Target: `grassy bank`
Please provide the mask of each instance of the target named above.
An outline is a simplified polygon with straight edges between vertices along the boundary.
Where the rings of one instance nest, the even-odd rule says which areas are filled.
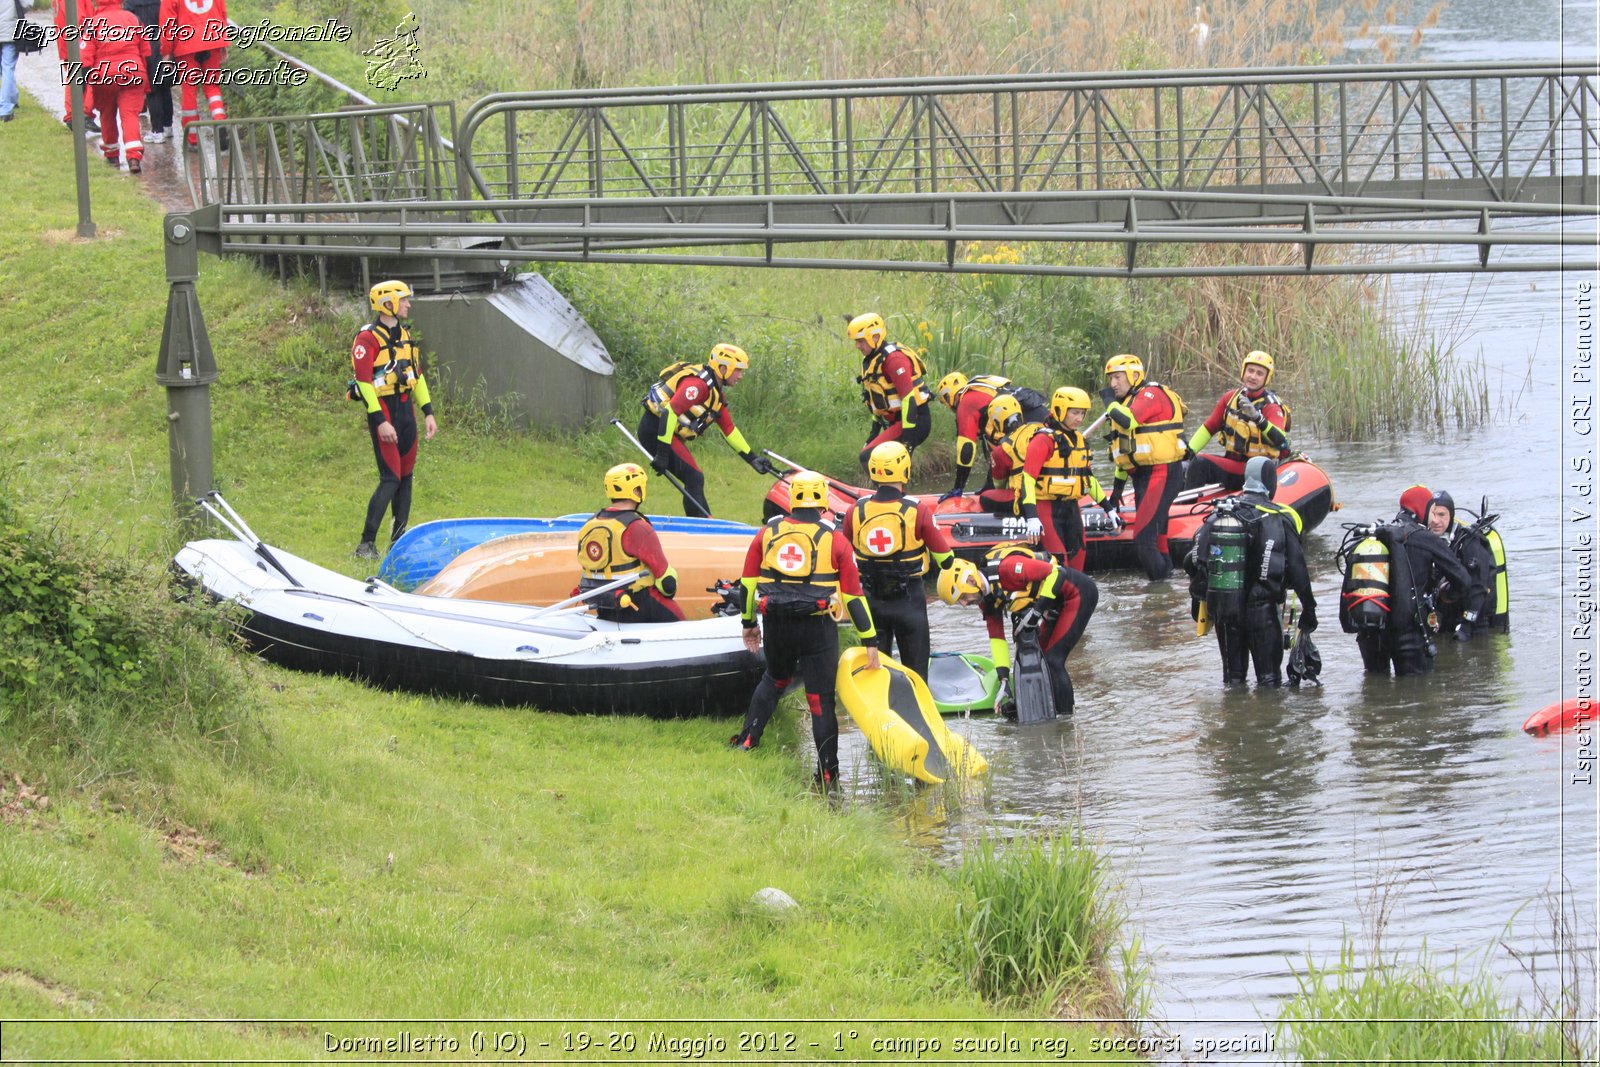
[[[1037,1035],[1088,1044],[1087,1027],[1001,1022],[1008,1013],[1045,1017],[1051,1006],[1021,990],[1001,1007],[973,986],[959,950],[962,912],[982,905],[973,889],[902,847],[877,808],[831,809],[807,793],[810,739],[784,717],[755,755],[723,750],[729,724],[559,717],[417,697],[249,664],[217,720],[123,719],[117,745],[80,734],[69,721],[40,726],[39,702],[65,691],[7,687],[0,760],[0,1016],[58,1020],[5,1028],[6,1055],[37,1057],[304,1058],[325,1053],[323,1028],[304,1023],[150,1024],[137,1019],[492,1017],[727,1020],[921,1018],[913,1036]],[[28,107],[6,128],[8,177],[0,208],[12,223],[0,236],[0,335],[13,339],[4,455],[8,511],[72,539],[78,555],[126,559],[152,580],[183,536],[169,520],[164,404],[153,374],[165,299],[158,214],[133,181],[102,168],[90,174],[99,239],[74,239],[70,141],[60,126]],[[218,483],[263,536],[322,562],[346,561],[372,479],[368,440],[340,392],[359,305],[276,284],[241,262],[204,261],[198,287],[224,379],[213,391]],[[497,435],[489,420],[462,417],[441,400],[442,436],[422,449],[416,515],[568,511],[594,504],[600,472],[618,457],[614,440]],[[746,516],[758,512],[761,481],[733,459],[715,457],[710,492]],[[778,917],[748,903],[762,886],[782,887],[801,907]],[[828,1024],[816,1058],[894,1058],[902,1053],[853,1044],[834,1051]],[[166,686],[145,692],[156,712],[177,706],[181,694]]]

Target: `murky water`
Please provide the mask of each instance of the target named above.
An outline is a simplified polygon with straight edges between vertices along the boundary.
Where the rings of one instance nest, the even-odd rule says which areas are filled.
[[[1560,892],[1581,917],[1581,943],[1594,953],[1597,892],[1595,789],[1566,784],[1576,766],[1570,742],[1526,737],[1517,729],[1528,714],[1559,697],[1560,674],[1562,327],[1572,336],[1577,275],[1503,275],[1399,280],[1402,303],[1425,292],[1435,328],[1455,344],[1458,359],[1481,359],[1495,414],[1493,424],[1466,431],[1416,432],[1355,444],[1296,438],[1331,473],[1342,506],[1307,543],[1323,625],[1315,636],[1324,661],[1322,689],[1225,693],[1213,638],[1195,638],[1182,583],[1151,586],[1132,574],[1102,576],[1100,609],[1070,664],[1079,700],[1074,720],[1027,729],[981,717],[956,724],[992,762],[989,795],[958,812],[934,796],[907,813],[914,837],[954,856],[976,833],[1034,832],[1078,817],[1112,854],[1155,971],[1158,1019],[1186,1041],[1243,1036],[1275,1018],[1305,960],[1332,961],[1347,934],[1364,947],[1379,924],[1388,951],[1428,949],[1442,960],[1487,961],[1507,992],[1534,1010],[1538,984],[1512,951],[1547,973],[1555,966],[1547,893]],[[1473,511],[1486,495],[1510,551],[1512,634],[1439,649],[1436,672],[1426,679],[1366,678],[1353,639],[1337,628],[1335,552],[1345,522],[1389,518],[1403,489],[1416,481],[1447,490]],[[1595,6],[1591,3],[1461,1],[1449,7],[1421,58],[1454,61],[1594,57]],[[984,652],[988,644],[974,610],[932,605],[936,649]],[[859,735],[850,734],[845,759],[864,760]],[[1211,398],[1228,384],[1217,381],[1194,396]]]

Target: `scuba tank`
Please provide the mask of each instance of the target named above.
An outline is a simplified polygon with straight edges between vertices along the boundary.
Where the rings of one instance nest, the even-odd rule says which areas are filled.
[[[1352,526],[1337,557],[1345,576],[1340,597],[1340,620],[1342,628],[1347,633],[1380,632],[1389,626],[1393,604],[1391,588],[1391,555],[1388,546],[1377,536],[1375,527]]]
[[[1208,558],[1205,562],[1207,577],[1206,607],[1209,620],[1236,620],[1242,616],[1245,598],[1246,564],[1250,540],[1250,529],[1233,508],[1219,505],[1210,522]]]

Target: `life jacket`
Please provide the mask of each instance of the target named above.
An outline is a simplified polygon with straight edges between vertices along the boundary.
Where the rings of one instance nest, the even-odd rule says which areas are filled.
[[[629,555],[622,547],[624,533],[634,522],[643,521],[648,525],[648,518],[636,510],[617,511],[605,509],[596,513],[579,531],[577,553],[582,573],[579,582],[579,592],[585,592],[629,575],[636,575],[636,580],[631,584],[591,599],[598,607],[618,607],[624,595],[635,593],[655,586],[655,578],[637,557]]]
[[[832,567],[832,537],[836,535],[835,526],[824,520],[799,522],[779,515],[766,523],[762,533],[762,559],[758,574],[757,610],[769,617],[796,617],[828,614],[838,599],[840,576]]]
[[[1257,455],[1276,459],[1281,450],[1265,441],[1262,428],[1244,418],[1238,406],[1239,398],[1249,399],[1243,389],[1237,389],[1224,411],[1224,423],[1217,437],[1227,458],[1244,460]],[[1276,404],[1281,410],[1283,415],[1283,431],[1286,435],[1291,431],[1292,415],[1290,406],[1269,390],[1264,390],[1260,398],[1250,402],[1259,409]]]
[[[1493,570],[1491,576],[1478,576],[1486,584],[1491,595],[1483,613],[1483,621],[1491,622],[1503,632],[1509,632],[1509,600],[1506,556],[1503,541],[1493,525],[1481,519],[1470,525],[1457,518],[1451,542],[1452,547],[1461,558],[1460,543],[1469,538],[1476,538],[1488,548],[1493,561]]]
[[[1074,430],[1047,428],[1054,442],[1054,450],[1042,467],[1035,486],[1039,500],[1078,499],[1087,493],[1092,473],[1090,449],[1082,434]]]
[[[1150,388],[1160,389],[1168,399],[1174,413],[1169,421],[1159,423],[1137,424],[1131,434],[1112,421],[1109,456],[1119,469],[1130,471],[1139,466],[1155,466],[1180,461],[1183,455],[1182,431],[1185,408],[1182,399],[1173,390],[1158,382],[1146,380],[1134,393]]]
[[[700,435],[717,419],[725,404],[721,381],[709,367],[684,361],[675,361],[664,368],[641,402],[651,413],[661,416],[669,410],[671,400],[686,377],[697,376],[709,386],[705,403],[693,405],[677,418],[676,435],[683,440],[692,440]]]
[[[372,383],[376,395],[380,397],[390,396],[398,392],[404,401],[416,385],[418,372],[416,347],[406,326],[398,323],[392,329],[379,322],[364,324],[360,332],[371,332],[380,344],[379,353],[373,358]],[[347,385],[347,398],[360,402],[362,396],[355,381],[351,380]],[[352,367],[356,359],[352,352]]]
[[[986,398],[977,413],[979,435],[983,437],[983,431],[987,424],[989,404],[1000,395],[1016,395],[1017,389],[1010,380],[998,375],[981,374],[971,377],[958,396],[958,403],[970,392]]]
[[[1208,613],[1213,620],[1236,620],[1242,617],[1246,598],[1247,566],[1253,539],[1253,519],[1245,513],[1247,508],[1228,501],[1218,505],[1206,522],[1205,557],[1202,561],[1206,576],[1206,604]]]
[[[1007,479],[1006,487],[1012,491],[1012,509],[1014,514],[1021,514],[1025,495],[1025,480],[1028,476],[1024,468],[1028,447],[1035,433],[1043,431],[1044,427],[1038,423],[1023,423],[999,443],[999,447],[1012,463]]]
[[[917,504],[903,497],[885,502],[866,497],[853,504],[852,543],[857,558],[862,584],[870,595],[890,598],[900,595],[926,572],[928,564],[927,547],[917,531]]]
[[[885,343],[864,358],[861,373],[857,379],[862,389],[863,398],[874,416],[881,420],[890,421],[899,418],[902,401],[887,371],[886,365],[889,356],[898,353],[906,357],[911,364],[913,376],[912,390],[919,404],[926,405],[933,397],[925,382],[926,365],[916,352],[891,343]]]
[[[1027,589],[1012,592],[1003,589],[1000,584],[1000,569],[1002,561],[1011,556],[1022,555],[1056,565],[1054,557],[1049,553],[1018,542],[1006,542],[995,546],[985,554],[982,570],[988,582],[990,591],[986,599],[988,605],[995,613],[1008,611],[1014,615],[1023,613],[1039,597],[1041,581],[1032,582]]]

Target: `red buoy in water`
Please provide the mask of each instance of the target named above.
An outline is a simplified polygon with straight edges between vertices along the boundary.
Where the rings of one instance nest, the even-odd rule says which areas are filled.
[[[1593,723],[1596,709],[1592,698],[1580,697],[1549,705],[1529,717],[1521,729],[1526,733],[1539,736]]]

